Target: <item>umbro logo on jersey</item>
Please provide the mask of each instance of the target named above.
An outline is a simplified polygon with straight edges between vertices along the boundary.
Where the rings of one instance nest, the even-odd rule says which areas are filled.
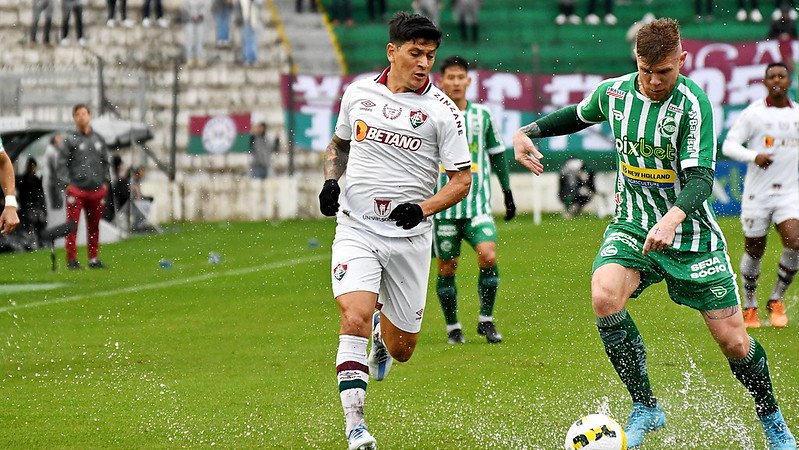
[[[370,126],[360,119],[355,122],[354,138],[358,142],[368,140],[386,144],[402,149],[412,151],[418,150],[422,146],[422,141],[419,137],[405,135],[392,131]]]
[[[606,95],[619,99],[624,99],[626,93],[623,91],[612,87],[608,87],[606,91]]]
[[[361,110],[371,111],[371,108],[375,108],[376,104],[370,100],[364,100],[360,102],[361,104]]]
[[[415,129],[420,127],[427,121],[428,115],[424,113],[420,110],[410,111],[409,118],[411,126]]]
[[[387,104],[386,103],[383,107],[382,112],[384,116],[388,119],[393,120],[400,116],[401,112],[402,112],[402,108],[395,108],[391,107]]]

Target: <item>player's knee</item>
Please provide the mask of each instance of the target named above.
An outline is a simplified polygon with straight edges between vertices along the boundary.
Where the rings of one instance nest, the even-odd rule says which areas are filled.
[[[341,332],[344,334],[360,336],[368,336],[371,331],[371,324],[370,322],[371,316],[364,316],[353,311],[343,311],[341,314]]]
[[[484,268],[488,268],[492,267],[496,265],[496,251],[489,251],[478,254],[478,261],[479,267]]]
[[[624,306],[624,300],[625,300],[621,294],[601,283],[596,282],[592,282],[592,307],[595,314],[599,317],[604,317],[620,311]]]
[[[449,260],[439,260],[439,275],[443,277],[450,277],[455,276],[457,268],[457,259],[453,259]]]
[[[727,358],[734,359],[742,359],[746,357],[749,351],[750,340],[748,335],[744,334],[741,335],[731,336],[724,339],[719,343],[722,352]]]
[[[793,252],[799,251],[799,236],[795,236],[797,237],[793,237],[786,239],[785,238],[784,245],[785,247],[790,250],[795,251]]]

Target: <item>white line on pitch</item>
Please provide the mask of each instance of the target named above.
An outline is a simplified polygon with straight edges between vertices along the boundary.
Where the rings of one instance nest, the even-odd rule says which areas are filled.
[[[270,263],[264,265],[219,272],[209,273],[182,279],[172,280],[142,285],[138,285],[106,291],[87,294],[77,295],[49,300],[36,301],[22,304],[17,304],[0,307],[0,313],[35,307],[52,305],[73,302],[85,299],[92,298],[109,296],[128,293],[134,293],[149,290],[165,288],[195,282],[208,280],[213,278],[242,275],[248,274],[256,272],[301,264],[329,258],[329,255],[317,255],[312,257],[298,258],[289,260]]]

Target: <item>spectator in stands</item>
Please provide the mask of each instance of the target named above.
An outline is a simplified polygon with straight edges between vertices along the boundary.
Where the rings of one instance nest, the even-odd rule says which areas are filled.
[[[767,36],[768,39],[777,39],[781,41],[788,41],[797,39],[797,24],[795,14],[792,16],[791,11],[796,12],[788,7],[784,6],[779,10],[780,14],[776,19],[772,20]]]
[[[230,22],[233,10],[233,0],[214,0],[212,5],[211,12],[214,17],[216,28],[216,46],[222,48],[226,48],[230,46]]]
[[[26,166],[24,174],[17,179],[17,191],[19,206],[20,229],[30,238],[25,240],[33,243],[32,247],[36,247],[36,242],[41,231],[45,229],[47,224],[47,210],[45,202],[45,196],[41,177],[36,174],[38,166],[37,161],[30,156],[26,162]]]
[[[439,23],[439,13],[442,8],[442,4],[441,0],[413,0],[412,5],[414,12],[428,18],[432,23],[438,27]]]
[[[74,12],[75,20],[75,26],[76,36],[78,40],[78,43],[82,48],[86,43],[83,32],[83,0],[62,0],[62,10],[61,45],[65,46],[70,44],[69,37],[68,39],[70,18]]]
[[[299,13],[303,13],[304,8],[303,7],[305,0],[296,0],[295,7],[296,12]],[[311,12],[316,13],[317,11],[317,7],[316,0],[308,0]]]
[[[134,24],[133,20],[127,17],[127,0],[107,0],[107,5],[108,13],[106,25],[109,27],[114,27],[117,23],[115,19],[116,15],[117,6],[117,2],[119,2],[120,22],[123,26],[127,28],[131,28]]]
[[[185,50],[188,66],[201,66],[205,64],[205,52],[204,48],[205,34],[205,21],[209,14],[210,8],[209,0],[183,0],[183,21],[185,28]]]
[[[54,134],[51,137],[44,153],[45,165],[48,179],[47,196],[49,199],[51,207],[55,209],[59,209],[63,208],[64,192],[58,181],[57,170],[58,157],[59,149],[63,141],[63,136],[59,134]]]
[[[798,17],[797,12],[797,7],[796,0],[775,0],[775,8],[772,14],[772,20],[777,20],[783,15],[783,11],[786,11],[790,19],[796,21]]]
[[[37,42],[38,27],[41,16],[44,15],[44,27],[42,36],[43,38],[42,42],[46,45],[50,45],[50,35],[52,27],[52,22],[55,0],[33,0],[33,9],[32,22],[30,32],[30,41],[32,44]]]
[[[272,156],[279,151],[280,139],[276,133],[267,133],[266,122],[259,122],[253,126],[249,148],[251,160],[251,164],[250,173],[252,178],[261,179],[268,178],[271,174],[271,164]]]
[[[559,13],[556,18],[556,24],[561,25],[565,24],[567,21],[572,24],[577,24],[581,23],[581,19],[576,13],[576,0],[558,0],[558,7]]]
[[[353,26],[354,22],[352,18],[352,9],[351,0],[332,0],[330,8],[330,14],[333,24],[336,25],[343,22],[346,26]]]
[[[258,37],[257,35],[261,25],[260,19],[262,14],[263,0],[236,0],[237,21],[240,26],[242,46],[242,63],[246,65],[252,65],[256,64],[258,51],[257,47]]]
[[[601,21],[599,16],[597,13],[597,0],[589,0],[588,7],[588,12],[585,18],[585,23],[591,25],[598,25]],[[618,21],[616,17],[613,13],[614,0],[604,0],[604,11],[605,9],[604,21],[606,24],[611,26],[616,25]]]
[[[122,158],[118,155],[114,155],[112,158],[113,179],[111,184],[112,198],[112,202],[116,209],[120,209],[130,200],[130,172],[127,167],[124,166]]]
[[[711,22],[715,19],[713,13],[715,4],[715,0],[694,0],[695,12],[695,17],[696,21],[706,21]]]
[[[459,25],[461,37],[463,41],[470,41],[477,44],[479,37],[479,26],[478,19],[481,6],[483,0],[453,0],[453,9]],[[471,30],[471,36],[468,35]]]
[[[103,213],[105,198],[110,180],[108,148],[102,137],[91,128],[91,112],[86,104],[78,104],[73,107],[73,118],[76,128],[72,133],[66,136],[60,148],[58,164],[58,177],[62,186],[65,186],[67,209],[66,213],[67,221],[75,224],[75,230],[67,235],[65,245],[68,268],[73,270],[82,268],[77,259],[77,227],[82,209],[86,210],[89,265],[91,269],[102,269],[107,267],[98,259],[99,247],[99,224]]]
[[[384,22],[386,13],[386,0],[366,0],[369,17],[372,22],[378,21]]]
[[[738,0],[738,11],[736,14],[736,20],[740,21],[740,22],[744,21],[748,18],[753,22],[760,23],[763,19],[761,12],[759,10],[759,0],[750,0],[751,9],[747,14],[746,4],[746,0]]]
[[[144,200],[152,202],[155,199],[151,196],[144,195],[142,191],[142,182],[146,174],[146,170],[144,166],[137,166],[131,171],[130,194],[131,199],[136,200]]]
[[[142,26],[146,27],[150,27],[152,24],[150,17],[151,13],[151,4],[154,4],[155,13],[156,21],[159,26],[166,29],[169,25],[169,21],[163,17],[163,11],[162,0],[144,0],[142,11]]]

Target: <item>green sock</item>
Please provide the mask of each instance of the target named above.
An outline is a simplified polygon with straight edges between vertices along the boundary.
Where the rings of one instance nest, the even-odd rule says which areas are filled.
[[[439,275],[437,279],[437,293],[443,312],[446,324],[451,325],[458,323],[457,314],[457,288],[455,284],[455,277],[444,277]]]
[[[775,398],[773,394],[773,389],[770,377],[766,354],[763,348],[754,338],[750,337],[750,350],[745,358],[738,360],[729,359],[729,363],[733,373],[738,380],[744,385],[755,401],[757,414],[763,416],[770,414],[778,410],[778,406]]]
[[[480,315],[485,316],[492,316],[499,282],[499,275],[497,266],[495,265],[492,267],[480,270],[478,278],[478,293],[480,301]]]
[[[597,318],[597,326],[607,354],[617,373],[631,395],[633,402],[638,402],[650,407],[657,406],[657,401],[651,389],[646,366],[646,351],[643,340],[635,324],[626,309],[622,310],[607,317]]]

